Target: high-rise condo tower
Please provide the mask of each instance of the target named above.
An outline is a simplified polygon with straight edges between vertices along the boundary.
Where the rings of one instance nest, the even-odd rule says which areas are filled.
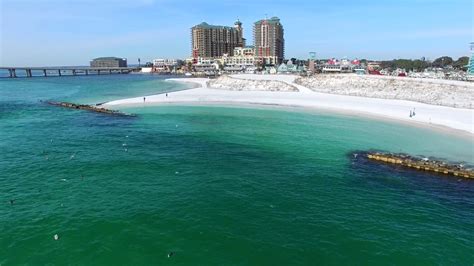
[[[203,22],[191,28],[192,42],[192,56],[194,59],[201,58],[215,58],[220,57],[225,54],[232,56],[235,47],[245,47],[245,40],[243,36],[242,22],[236,21],[233,27],[226,26],[210,25],[205,22]]]
[[[283,61],[284,57],[284,30],[279,18],[277,17],[273,17],[270,19],[265,19],[255,22],[254,27],[254,41],[256,53],[256,56],[260,63],[266,65],[275,65],[279,64]]]

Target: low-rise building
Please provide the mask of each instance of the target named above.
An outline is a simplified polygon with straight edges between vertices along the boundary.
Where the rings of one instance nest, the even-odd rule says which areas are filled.
[[[203,75],[215,75],[219,73],[219,64],[217,63],[205,63],[201,64],[197,64],[193,65],[194,71],[196,73]]]
[[[182,60],[176,59],[154,59],[153,62],[153,66],[157,67],[160,66],[177,66],[181,64],[182,64]]]
[[[471,56],[469,62],[467,71],[468,79],[473,80],[474,80],[474,42],[472,43],[471,44]]]
[[[183,63],[183,61],[178,59],[154,59],[153,62],[153,67],[155,72],[172,72],[176,71],[178,67],[180,67]]]
[[[339,60],[332,58],[334,59],[329,59],[327,62],[323,63],[321,70],[324,73],[351,73],[355,71],[353,70],[359,67],[360,67],[360,61],[356,59],[351,61],[347,59],[343,59]]]
[[[233,56],[230,56],[226,54],[222,57],[222,61],[224,65],[237,66],[243,66],[247,67],[250,66],[254,66],[256,62],[255,52],[255,48],[253,46],[250,46],[246,47],[237,47],[234,49]]]
[[[246,72],[246,67],[239,65],[229,65],[224,67],[224,71],[227,73],[242,73]]]
[[[372,62],[367,62],[367,70],[372,71],[376,70],[380,70],[381,68],[381,62],[375,61],[370,61]]]
[[[96,68],[103,67],[109,67],[107,68],[114,67],[127,67],[127,59],[123,58],[113,57],[101,57],[91,60],[90,65],[92,67],[98,67]]]
[[[306,69],[304,66],[295,64],[290,60],[288,60],[288,61],[285,65],[285,63],[280,64],[277,69],[278,74],[279,73],[286,74],[293,74],[302,73],[306,71]]]

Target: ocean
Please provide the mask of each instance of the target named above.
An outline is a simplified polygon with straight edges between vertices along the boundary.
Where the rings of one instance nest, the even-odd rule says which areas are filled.
[[[409,171],[376,164],[355,158],[352,153],[372,149],[434,157],[474,166],[474,140],[444,132],[371,118],[294,108],[219,106],[140,106],[121,108],[137,117],[113,116],[46,105],[41,100],[69,101],[89,104],[185,89],[187,85],[165,81],[162,76],[127,75],[0,79],[0,265],[299,265],[472,265],[474,261],[474,181]]]

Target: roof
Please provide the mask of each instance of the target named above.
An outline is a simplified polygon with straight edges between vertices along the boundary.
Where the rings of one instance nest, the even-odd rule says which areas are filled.
[[[112,57],[100,57],[96,58],[91,60],[121,60],[124,58]]]
[[[211,25],[205,22],[203,22],[199,24],[194,26],[193,28],[197,28],[214,29],[234,29],[233,27],[217,25]]]
[[[280,19],[277,17],[273,17],[269,19],[263,19],[256,22],[254,23],[257,24],[261,23],[265,21],[270,24],[280,24]]]

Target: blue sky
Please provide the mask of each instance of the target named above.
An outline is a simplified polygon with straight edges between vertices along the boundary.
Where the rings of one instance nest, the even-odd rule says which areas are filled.
[[[204,0],[197,1],[177,0],[0,0],[0,65],[26,65],[30,66],[53,65],[88,65],[90,59],[101,56],[115,56],[128,58],[130,64],[136,63],[137,58],[147,61],[157,58],[184,58],[190,56],[190,27],[203,21],[213,24],[230,25],[238,18],[243,22],[244,34],[249,44],[253,41],[252,32],[253,22],[265,17],[279,16],[285,29],[286,57],[307,58],[310,51],[315,51],[318,58],[339,57],[381,59],[428,57],[432,59],[445,55],[457,57],[469,54],[469,42],[473,41],[473,20],[474,8],[471,0],[377,0],[354,0],[350,1],[334,0],[222,0],[218,1]]]

